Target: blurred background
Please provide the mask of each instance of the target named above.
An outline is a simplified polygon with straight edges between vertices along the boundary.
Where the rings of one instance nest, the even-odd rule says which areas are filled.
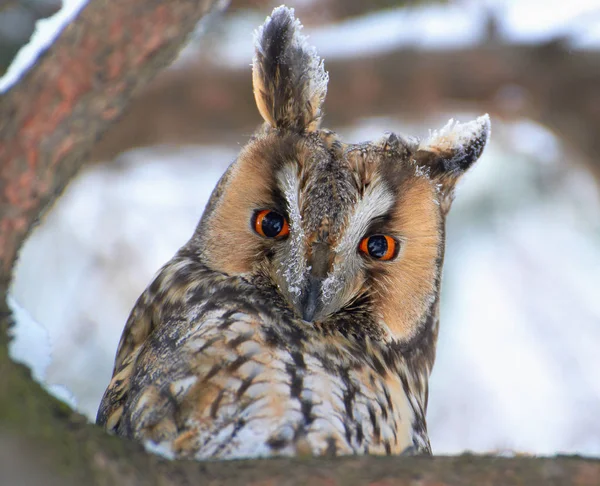
[[[331,73],[324,126],[339,131],[348,142],[360,142],[392,131],[424,137],[451,118],[467,121],[488,111],[492,118],[492,140],[476,167],[462,180],[449,220],[438,358],[432,375],[428,422],[434,453],[478,452],[552,454],[559,452],[600,456],[600,81],[600,0],[403,1],[399,0],[289,0]],[[11,301],[18,321],[11,350],[15,359],[29,363],[36,377],[92,420],[109,379],[117,343],[131,307],[162,264],[190,237],[216,181],[260,122],[251,91],[252,32],[281,0],[234,0],[205,19],[177,61],[140,94],[125,117],[98,143],[88,165],[49,212],[23,248],[12,287]],[[82,0],[46,1],[54,5],[20,28],[37,31],[0,80],[0,89],[6,89],[81,6]],[[14,30],[16,21],[2,23],[9,4],[34,5],[36,1],[14,1],[0,5],[0,42],[8,24]],[[35,24],[36,18],[56,14]]]

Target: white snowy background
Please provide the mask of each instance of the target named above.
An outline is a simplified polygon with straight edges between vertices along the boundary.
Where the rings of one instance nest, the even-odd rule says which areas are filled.
[[[476,168],[462,182],[449,220],[440,341],[432,378],[428,422],[435,453],[481,452],[551,454],[558,452],[600,456],[600,194],[592,177],[565,154],[559,137],[529,120],[505,125],[494,119],[492,141]],[[109,380],[116,346],[130,309],[157,269],[189,238],[219,177],[240,147],[190,146],[186,147],[150,147],[125,153],[114,162],[84,169],[25,244],[15,275],[10,302],[17,320],[11,351],[14,358],[31,365],[36,379],[46,382],[51,390],[93,420],[101,396]],[[325,59],[384,50],[406,44],[433,47],[470,45],[482,39],[484,7],[496,11],[502,34],[516,41],[537,42],[561,34],[571,34],[573,49],[600,49],[600,1],[495,0],[486,2],[466,1],[446,5],[375,14],[329,27],[305,31]],[[84,2],[80,0],[66,0],[63,10],[53,18],[39,22],[38,31],[0,83],[0,90],[8,88]],[[227,43],[218,56],[223,62],[249,64],[251,57],[250,33],[262,20],[254,17],[232,21]],[[365,119],[357,126],[337,129],[349,142],[379,137],[386,129],[426,136],[428,126],[409,126],[396,119]],[[439,114],[438,127],[452,116],[466,122],[480,113]]]

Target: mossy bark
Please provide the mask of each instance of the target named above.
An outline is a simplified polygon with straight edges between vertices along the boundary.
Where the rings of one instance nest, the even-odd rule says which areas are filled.
[[[119,2],[92,0],[21,82],[0,100],[0,484],[5,485],[118,485],[283,484],[347,485],[360,484],[382,485],[512,484],[543,485],[562,484],[597,485],[600,481],[600,461],[577,458],[523,458],[505,459],[469,456],[450,458],[395,458],[361,457],[330,459],[284,459],[226,462],[170,462],[147,453],[137,444],[110,436],[46,392],[31,376],[27,368],[11,361],[8,352],[8,333],[12,318],[6,302],[7,290],[19,248],[35,223],[76,173],[96,141],[113,120],[118,118],[138,90],[163,66],[171,61],[195,24],[216,2],[212,0],[124,0]]]

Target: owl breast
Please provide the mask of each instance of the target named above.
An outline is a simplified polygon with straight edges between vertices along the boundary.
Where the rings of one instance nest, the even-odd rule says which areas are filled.
[[[162,314],[163,325],[155,330],[144,345],[130,383],[131,399],[125,401],[117,432],[142,441],[162,445],[172,456],[201,459],[212,458],[264,457],[274,455],[327,455],[363,453],[398,454],[407,451],[427,451],[429,447],[426,437],[415,433],[414,421],[419,415],[418,402],[410,403],[400,375],[391,372],[383,361],[369,359],[363,350],[365,344],[335,336],[327,336],[276,307],[270,306],[262,293],[238,278],[224,281],[218,290],[197,286],[182,295],[186,302],[199,302],[188,307],[184,319],[174,306],[172,315]],[[194,281],[204,280],[198,265],[190,263],[198,272]],[[215,308],[214,302],[226,297],[226,303]],[[213,295],[210,303],[205,300],[208,292]],[[188,271],[182,264],[179,271]]]

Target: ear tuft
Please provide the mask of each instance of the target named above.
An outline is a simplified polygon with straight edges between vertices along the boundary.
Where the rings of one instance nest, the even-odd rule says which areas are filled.
[[[457,181],[473,164],[481,155],[491,132],[490,118],[487,114],[467,123],[461,123],[451,120],[439,131],[433,131],[428,139],[420,142],[413,156],[414,161],[419,169],[427,174],[438,183],[443,196],[451,196]]]
[[[441,130],[432,132],[428,139],[420,143],[413,157],[418,169],[426,174],[438,184],[445,212],[449,209],[453,196],[453,190],[458,180],[474,163],[481,155],[489,138],[491,131],[490,117],[486,114],[468,123],[460,123],[450,120]]]
[[[308,45],[306,37],[301,34],[302,25],[295,19],[293,10],[281,5],[274,10],[255,34],[255,56],[253,62],[253,81],[255,98],[260,114],[271,127],[279,129],[288,129],[300,132],[305,131],[314,131],[318,128],[322,114],[321,109],[327,92],[328,75],[314,47]]]
[[[434,159],[427,161],[433,175],[448,175],[453,174],[460,175],[470,167],[481,155],[491,132],[490,116],[486,114],[473,121],[465,123],[459,123],[452,119],[439,131],[433,131],[428,139],[420,143],[416,153],[422,152],[417,158]]]

